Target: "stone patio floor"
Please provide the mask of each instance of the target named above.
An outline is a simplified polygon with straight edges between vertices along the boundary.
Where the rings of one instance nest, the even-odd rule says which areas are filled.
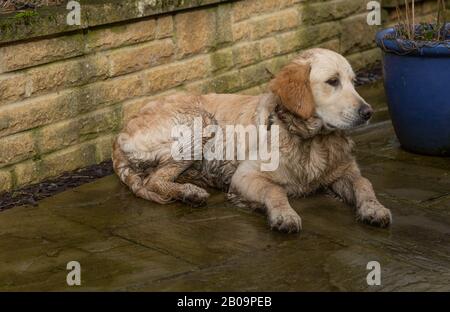
[[[363,174],[371,180],[381,202],[392,210],[394,222],[389,229],[381,229],[357,223],[350,208],[338,201],[322,195],[291,201],[292,205],[302,216],[304,230],[299,234],[289,235],[270,231],[263,215],[234,207],[225,201],[224,193],[213,191],[207,206],[200,208],[190,208],[180,203],[163,206],[135,198],[113,175],[42,200],[37,207],[26,206],[13,208],[0,213],[0,291],[105,290],[164,291],[450,291],[450,159],[415,155],[401,150],[389,122],[384,122],[373,127],[355,132],[356,152]],[[69,287],[66,283],[66,264],[74,259],[81,264],[82,286]],[[367,286],[367,262],[376,260],[381,264],[381,286]],[[365,92],[369,101],[381,99],[368,88]]]

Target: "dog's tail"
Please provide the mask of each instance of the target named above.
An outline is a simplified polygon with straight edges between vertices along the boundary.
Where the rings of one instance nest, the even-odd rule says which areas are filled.
[[[131,165],[126,154],[122,149],[119,143],[120,134],[115,141],[113,145],[112,156],[113,166],[114,170],[119,177],[121,181],[129,187],[136,196],[161,204],[165,204],[174,201],[170,198],[165,198],[158,194],[149,190],[145,187],[144,178],[143,172],[139,172],[134,169]]]

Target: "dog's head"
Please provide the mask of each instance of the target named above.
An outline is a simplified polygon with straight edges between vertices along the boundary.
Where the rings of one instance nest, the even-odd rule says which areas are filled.
[[[371,106],[357,93],[354,87],[355,75],[350,65],[344,57],[334,51],[323,49],[312,49],[304,52],[281,70],[270,83],[270,90],[279,96],[283,105],[291,112],[304,119],[316,116],[322,120],[327,129],[349,129],[367,123],[373,113]]]

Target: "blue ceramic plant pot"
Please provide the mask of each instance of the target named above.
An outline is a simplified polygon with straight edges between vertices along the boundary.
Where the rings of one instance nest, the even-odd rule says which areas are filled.
[[[420,44],[420,48],[413,49],[412,42],[401,39],[394,39],[395,31],[392,27],[379,32],[376,37],[377,45],[383,50],[383,61],[384,81],[389,111],[396,134],[403,148],[410,151],[422,154],[442,156],[450,156],[450,41],[439,44]]]

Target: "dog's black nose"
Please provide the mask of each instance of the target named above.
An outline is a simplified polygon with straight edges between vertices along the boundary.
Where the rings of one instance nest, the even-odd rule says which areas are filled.
[[[358,112],[361,118],[365,119],[363,120],[368,120],[372,117],[373,113],[373,110],[369,105],[365,104],[363,106],[362,104]]]

